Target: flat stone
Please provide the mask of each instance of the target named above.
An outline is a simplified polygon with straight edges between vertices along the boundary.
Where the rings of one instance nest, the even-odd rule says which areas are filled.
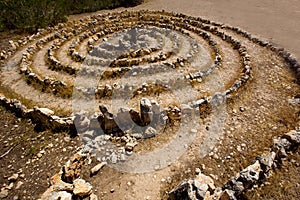
[[[289,132],[284,135],[283,134],[283,138],[285,138],[289,140],[292,144],[300,144],[300,132],[295,131],[297,130],[293,130]]]
[[[102,162],[98,164],[92,168],[90,173],[92,174],[90,175],[94,175],[98,173],[100,169],[101,169],[107,164],[104,162]]]
[[[17,180],[19,176],[18,174],[14,174],[8,178],[8,181],[13,182]]]
[[[9,193],[7,189],[3,189],[2,187],[0,194],[0,199],[4,199],[4,198],[8,197]]]
[[[56,191],[65,191],[72,192],[74,187],[73,188],[73,184],[62,182],[64,181],[60,181],[60,182],[55,184],[54,186],[53,184],[53,190]]]
[[[154,137],[157,133],[156,129],[153,129],[155,128],[148,126],[150,127],[147,127],[144,133],[144,138],[149,138]]]
[[[98,200],[98,199],[97,195],[96,195],[92,193],[89,198],[89,200]]]
[[[74,188],[73,192],[75,196],[76,195],[80,197],[85,197],[91,194],[92,192],[92,188],[91,184],[82,179],[79,178],[79,179],[74,180],[73,184],[74,186]]]
[[[47,108],[36,108],[36,110],[41,112],[43,114],[49,116],[54,115],[54,111],[51,110]]]
[[[53,191],[53,189],[51,186],[43,195],[42,193],[41,200],[72,200],[72,194],[66,191],[58,191],[60,192]]]
[[[20,189],[20,188],[24,183],[25,182],[19,181],[18,181],[15,188],[16,190]]]

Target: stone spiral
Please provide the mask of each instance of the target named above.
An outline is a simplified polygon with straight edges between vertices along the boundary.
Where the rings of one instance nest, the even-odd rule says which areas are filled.
[[[239,28],[200,18],[162,11],[124,11],[117,13],[111,13],[84,18],[78,21],[71,21],[41,30],[33,35],[11,43],[9,50],[1,52],[1,85],[9,91],[7,95],[16,98],[40,107],[44,107],[57,111],[56,115],[70,114],[75,96],[86,100],[95,99],[98,108],[99,104],[102,114],[97,115],[86,121],[82,115],[75,113],[80,111],[82,104],[74,109],[72,117],[62,118],[44,110],[39,110],[39,117],[45,123],[50,123],[50,128],[55,121],[57,130],[61,126],[69,128],[76,125],[77,131],[82,132],[101,127],[105,133],[114,133],[120,131],[113,116],[108,110],[111,99],[121,99],[128,94],[130,101],[134,102],[146,97],[153,100],[151,110],[158,101],[167,113],[165,121],[172,121],[180,119],[184,108],[176,105],[176,98],[169,96],[175,88],[183,92],[188,85],[195,91],[191,96],[184,94],[184,99],[180,103],[191,109],[200,110],[200,114],[210,111],[211,105],[218,106],[228,97],[234,96],[252,80],[252,60],[260,56],[257,52],[263,53],[267,59],[285,63],[290,66],[299,78],[300,68],[295,58],[288,52],[256,37]],[[149,121],[140,104],[140,112],[135,109],[121,111],[117,111],[116,116],[128,113],[135,123],[145,126]],[[37,110],[31,111],[21,108],[21,114],[30,118],[35,118],[33,112]],[[20,102],[10,101],[2,97],[1,102],[17,107]]]

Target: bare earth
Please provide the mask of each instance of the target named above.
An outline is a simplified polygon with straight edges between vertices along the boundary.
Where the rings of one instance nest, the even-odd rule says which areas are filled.
[[[138,174],[123,173],[105,166],[97,176],[89,177],[89,170],[98,162],[94,161],[91,165],[85,165],[83,177],[92,184],[99,199],[167,199],[166,192],[173,188],[184,178],[193,177],[195,168],[199,167],[207,175],[211,174],[215,181],[219,186],[238,171],[249,165],[256,156],[269,149],[273,138],[299,126],[298,110],[300,105],[289,105],[287,100],[292,98],[299,94],[300,90],[293,75],[277,57],[262,49],[258,49],[250,42],[244,41],[243,44],[249,48],[249,52],[254,59],[253,63],[254,79],[234,102],[228,102],[225,123],[221,139],[216,146],[213,154],[202,159],[197,158],[197,150],[201,144],[196,141],[189,147],[189,151],[182,156],[179,161],[167,168],[150,173]],[[265,40],[270,41],[291,51],[300,60],[300,0],[281,1],[277,0],[246,0],[242,1],[234,0],[223,1],[219,0],[182,0],[150,0],[145,3],[129,10],[139,10],[143,9],[172,11],[189,15],[202,17],[241,28]],[[73,153],[80,144],[79,138],[71,139],[63,134],[59,136],[55,135],[49,137],[49,132],[36,133],[29,122],[17,119],[2,108],[0,108],[1,135],[0,142],[5,144],[0,150],[1,155],[21,140],[25,140],[29,142],[14,147],[11,153],[0,160],[1,165],[0,176],[0,188],[14,172],[26,177],[18,180],[24,183],[20,188],[10,191],[8,199],[12,199],[16,195],[23,199],[37,199],[42,192],[47,188],[49,179],[60,167],[69,155]],[[245,199],[300,199],[300,185],[299,168],[300,159],[299,150],[283,163],[282,169],[278,170],[261,189],[255,189],[245,194]],[[90,14],[72,15],[69,19],[79,19]],[[230,73],[230,65],[224,65],[224,76]],[[209,121],[203,120],[203,133],[209,125]],[[1,42],[2,46],[9,38],[5,38]],[[233,54],[229,52],[228,64]],[[34,180],[39,176],[44,180],[38,181]],[[222,46],[221,50],[226,51],[227,46]],[[96,13],[104,13],[112,11],[100,11]],[[41,151],[46,151],[41,155],[36,155]],[[124,10],[124,8],[119,8],[114,11]],[[50,148],[48,143],[55,144]],[[273,63],[264,58],[272,59]],[[39,138],[43,138],[40,144]]]

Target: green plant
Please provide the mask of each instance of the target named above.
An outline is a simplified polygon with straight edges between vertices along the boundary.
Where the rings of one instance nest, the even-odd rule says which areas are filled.
[[[28,155],[34,155],[35,154],[35,150],[34,146],[30,146],[30,147],[27,152]]]
[[[4,0],[0,2],[0,8],[1,12],[0,13],[2,25],[7,29],[16,29],[31,32],[35,32],[38,28],[42,28],[50,25],[54,25],[59,22],[65,21],[66,20],[65,16],[67,12],[64,5],[66,5],[66,0]]]
[[[36,32],[38,28],[43,28],[48,26],[52,26],[60,22],[63,22],[67,20],[66,16],[72,14],[87,12],[93,12],[98,10],[118,7],[123,6],[127,7],[131,6],[135,6],[144,1],[142,0],[2,0],[0,3],[0,32],[6,29],[10,30],[15,29],[25,32]]]

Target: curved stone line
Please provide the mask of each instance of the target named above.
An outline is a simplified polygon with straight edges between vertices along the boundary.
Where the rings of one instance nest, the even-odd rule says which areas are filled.
[[[55,88],[62,88],[62,91],[65,87],[66,89],[66,85],[61,82],[54,80],[49,80],[51,81],[46,80],[42,80],[40,77],[33,74],[29,71],[29,74],[28,72],[24,74],[28,75],[27,78],[28,81],[34,81],[34,82],[42,84],[47,83],[52,86],[51,90],[55,92],[53,93],[57,93],[57,89]],[[235,90],[242,85],[243,82],[242,81],[237,81],[227,92],[228,95],[231,91]],[[230,36],[229,41],[234,42],[234,41]],[[199,74],[200,73],[196,74],[196,78],[199,78]],[[250,69],[246,69],[247,71],[246,71],[249,75],[249,70]],[[248,80],[246,79],[242,79],[243,81]],[[109,93],[108,92],[104,92],[104,93],[105,94]],[[212,41],[213,42],[209,41],[213,44],[215,43]],[[193,76],[192,79],[194,78]],[[102,93],[103,93],[103,92],[99,92]],[[211,69],[210,71],[212,71]],[[203,74],[205,74],[204,72]],[[206,74],[208,74],[207,72]],[[246,75],[245,77],[247,77]],[[208,37],[209,39],[209,36]],[[225,38],[226,40],[226,37]],[[30,71],[30,68],[29,69]]]
[[[51,46],[48,51],[48,60],[50,65],[49,68],[53,70],[60,71],[64,71],[69,74],[72,75],[77,73],[78,69],[71,66],[69,64],[65,65],[61,64],[61,63],[54,55],[53,49],[59,49],[59,46],[64,42],[59,42],[59,44],[54,46],[54,45]],[[85,60],[85,56],[80,55],[79,53],[74,50],[69,50],[68,54],[71,54],[71,56],[76,57],[77,61],[78,62],[82,62]],[[100,32],[99,31],[103,32],[101,36],[102,37],[104,37],[108,35],[109,34],[114,33],[115,29],[107,26],[107,25],[104,27],[109,28],[111,28],[107,31],[105,32],[108,34],[104,34],[104,33],[101,29],[101,28],[96,30],[96,31]],[[127,28],[132,28],[132,25],[127,25],[129,26],[123,28],[129,29]],[[119,28],[118,24],[113,24],[114,27]],[[149,60],[141,60],[144,62],[151,61],[151,59],[147,59]],[[91,75],[94,75],[95,72],[90,72]],[[142,61],[135,61],[135,63],[140,62]],[[93,34],[97,34],[99,33],[95,33]],[[154,58],[154,60],[158,60],[156,59]]]
[[[238,45],[241,45],[239,43],[234,41],[234,44],[235,48],[238,48]],[[231,42],[233,42],[232,39],[233,38],[230,38]],[[222,32],[220,35],[224,35]],[[228,37],[225,37],[225,41],[227,38]],[[215,29],[211,29],[214,31],[215,31]],[[199,73],[198,72],[198,74],[199,74]],[[205,74],[205,73],[204,72],[204,74]]]
[[[30,78],[37,82],[43,82],[38,78],[40,77],[37,77],[33,74],[28,73],[28,74],[32,75],[28,77]],[[59,82],[56,83],[59,85]],[[56,82],[55,80],[54,83]]]
[[[86,33],[84,38],[88,38],[88,33],[87,35]],[[94,33],[96,32],[95,30]],[[118,20],[118,22],[119,22],[119,21]]]
[[[220,59],[219,58],[219,60],[220,60]]]
[[[215,26],[219,27],[223,29],[228,29],[234,31],[242,36],[246,38],[250,41],[261,46],[262,47],[266,47],[272,51],[276,53],[288,62],[292,69],[296,72],[298,80],[300,77],[300,66],[295,57],[290,53],[283,48],[274,45],[269,42],[263,40],[259,38],[254,36],[246,31],[238,27],[235,27],[216,22],[201,18],[197,17],[193,17],[182,14],[175,14],[178,16],[184,17],[197,21],[201,21],[202,23],[211,24]],[[163,11],[161,12],[166,13],[166,15],[170,14]]]
[[[37,83],[37,84],[41,83],[40,84],[45,82],[46,81],[42,81],[42,79],[37,76],[33,74],[32,73],[29,67],[28,67],[26,73],[25,74],[30,74],[31,75],[27,77],[29,81],[33,81]],[[58,86],[64,86],[62,87],[66,88],[65,85],[58,81],[53,81],[51,85],[55,84],[56,82],[56,85],[52,86],[51,90],[52,89],[56,94],[58,89],[55,88],[62,88]],[[30,53],[32,53],[35,51],[30,51]],[[51,36],[50,40],[53,39]],[[29,73],[27,72],[29,71],[30,72]]]
[[[235,48],[239,50],[239,52],[244,58],[244,74],[235,82],[233,86],[226,91],[227,94],[232,93],[230,92],[235,91],[239,88],[250,78],[251,72],[249,65],[250,63],[249,57],[246,53],[245,47],[241,46],[239,42],[235,41],[232,37],[228,36],[221,32],[217,32],[220,35],[224,37],[225,39],[223,40],[227,40],[231,42]],[[215,32],[217,31],[214,29],[212,30]],[[199,77],[199,73],[195,75],[198,75]],[[155,24],[153,24],[149,23],[152,25],[153,25]],[[218,59],[220,59],[219,57]]]
[[[266,47],[275,52],[286,60],[291,66],[299,75],[299,65],[295,59],[296,58],[293,58],[291,54],[287,52],[282,48],[280,48],[276,47],[269,43],[253,37],[249,34],[246,32],[241,30],[241,29],[228,26],[224,26],[224,25],[212,22],[210,22],[212,24],[222,28],[226,28],[231,29],[244,36],[249,39],[249,40],[258,44],[262,46],[262,47]],[[247,64],[249,64],[249,57],[244,51],[240,51],[240,54],[244,54],[244,60],[243,58],[245,70],[244,71],[244,77],[251,75],[251,67]],[[226,91],[226,94],[228,94],[232,91],[234,91],[236,87],[237,88],[247,79],[242,79],[241,77],[241,80],[237,81],[231,88]],[[39,37],[41,36],[34,36],[30,38],[32,39],[31,40],[27,40],[25,39],[22,44],[26,45],[27,41],[32,41],[33,39],[32,38]],[[225,36],[224,39],[235,43],[230,36],[228,37]],[[210,21],[205,20],[205,23],[207,23]],[[219,32],[218,34],[222,35],[223,34]],[[36,76],[32,76],[34,80],[34,77]],[[183,16],[181,15],[176,15],[179,16]],[[205,29],[209,29],[209,26],[208,28]],[[41,83],[41,80],[37,80],[40,81]],[[212,30],[215,31],[217,30]],[[35,34],[38,35],[40,34]]]
[[[143,26],[154,26],[171,28],[184,34],[195,33],[205,39],[213,49],[215,58],[214,64],[205,71],[199,71],[175,81],[183,81],[200,79],[211,74],[214,69],[221,66],[222,62],[222,58],[214,38],[217,37],[221,39],[225,42],[231,44],[232,48],[238,53],[241,60],[241,64],[243,71],[238,78],[234,77],[235,81],[230,87],[220,93],[216,93],[191,102],[187,102],[187,106],[193,110],[192,113],[196,110],[210,111],[209,106],[219,102],[214,102],[219,96],[225,99],[245,85],[252,75],[251,62],[251,57],[248,55],[246,47],[233,36],[221,31],[223,30],[229,30],[246,38],[250,41],[263,47],[268,48],[280,56],[295,70],[298,81],[300,76],[300,70],[299,65],[292,55],[283,49],[276,47],[269,43],[256,38],[246,32],[236,28],[213,22],[208,21],[202,22],[203,20],[196,21],[196,18],[179,15],[166,14],[172,17],[160,16],[154,16],[152,11],[148,16],[146,11],[143,16],[139,15],[138,21],[138,25]],[[102,113],[90,120],[87,127],[85,123],[85,118],[79,115],[67,118],[56,117],[52,111],[42,108],[35,108],[32,110],[28,110],[19,102],[15,100],[11,100],[1,97],[1,104],[17,113],[19,113],[26,118],[35,119],[37,123],[45,124],[46,129],[53,127],[58,130],[73,129],[75,126],[80,128],[80,123],[83,124],[82,128],[86,128],[92,130],[98,129],[95,123],[101,126],[105,133],[117,134],[119,130],[117,126],[112,126],[115,119],[106,117],[113,113],[104,112],[100,109]],[[32,56],[34,52],[43,47],[48,40],[51,41],[60,37],[55,33],[50,36],[44,36],[45,40],[41,39],[35,45],[31,45],[27,48],[20,65],[21,70],[26,68],[24,72],[26,80],[40,84],[44,84],[45,80],[36,75],[30,67]],[[104,88],[97,88],[96,93],[100,99],[111,96],[115,89],[122,89],[123,86],[105,85]],[[183,108],[176,108],[163,108],[167,113],[167,121],[180,120]],[[54,87],[50,86],[44,90],[58,91],[55,87],[62,87],[61,91],[65,93],[66,86],[55,80],[50,80],[48,84],[56,86]],[[133,109],[131,111],[131,118],[134,118],[137,124],[146,122],[139,118],[143,114]],[[150,84],[144,85],[134,91],[134,95],[138,95],[143,94],[144,89],[151,92],[151,87],[156,88]],[[163,87],[167,90],[166,85],[175,80],[169,80],[168,83],[157,84],[157,87]],[[139,14],[133,13],[126,13],[130,16],[134,16]],[[96,92],[94,88],[87,92],[91,93]],[[118,111],[117,116],[123,114],[121,111]],[[62,43],[65,39],[58,39]],[[183,19],[175,19],[182,16]],[[117,77],[118,70],[115,74]],[[87,91],[79,91],[84,93]],[[123,14],[126,15],[125,11]]]
[[[271,171],[277,168],[281,165],[283,159],[287,158],[287,152],[291,152],[296,149],[300,144],[300,134],[299,130],[293,130],[289,132],[284,134],[281,138],[273,140],[273,144],[271,152],[269,152],[263,155],[256,156],[255,162],[242,170],[228,180],[221,188],[215,187],[214,182],[211,178],[201,173],[198,174],[196,178],[184,180],[174,189],[169,192],[171,199],[190,199],[197,198],[222,199],[237,199],[242,198],[242,194],[254,187],[253,186],[263,182],[270,175]]]
[[[64,97],[69,97],[72,93],[72,89],[69,87],[63,82],[59,80],[57,80],[53,78],[46,78],[48,77],[43,78],[39,75],[35,73],[34,72],[31,67],[33,61],[32,58],[34,53],[40,48],[41,48],[41,44],[39,47],[35,46],[32,46],[28,47],[25,54],[23,54],[23,57],[21,61],[20,68],[20,73],[23,74],[28,84],[32,84],[36,89],[39,89],[43,91],[49,91],[53,93],[54,94],[63,94]]]
[[[52,53],[52,55],[48,53],[48,58],[54,67],[52,67],[56,70],[64,70],[64,68],[67,73],[73,74],[78,69],[75,69],[67,65],[66,66],[62,66],[60,62],[56,59],[50,56],[54,55]],[[156,62],[160,60],[164,60],[171,56],[170,53],[166,53],[164,57],[164,55],[158,55],[157,59],[156,57],[152,58],[139,60],[126,62],[123,62],[122,66],[130,64],[128,65],[131,65],[138,64],[142,62]],[[78,55],[80,61],[80,58],[85,57],[81,55],[74,51],[77,57]],[[93,71],[91,72],[86,72],[93,75],[96,73]],[[109,30],[108,33],[109,34],[113,32],[113,30]],[[102,34],[101,36],[103,37],[107,36]],[[127,27],[128,28],[132,28],[131,26]],[[135,26],[138,27],[142,27],[140,26]],[[110,64],[113,65],[114,63]],[[116,26],[116,24],[113,25]],[[108,25],[107,28],[109,28]],[[119,60],[118,58],[117,61]]]
[[[104,31],[100,31],[100,33],[98,32],[94,33],[90,38],[84,39],[89,41],[86,43],[90,46],[87,47],[87,51],[89,52],[93,50],[93,51],[97,50],[95,47],[99,40],[103,39],[103,40],[107,39],[104,37],[108,35],[103,32]],[[117,33],[121,33],[127,30],[127,31],[132,29],[133,28],[141,28],[141,26],[135,26],[132,24],[129,25],[129,28],[131,29],[126,29],[126,27],[123,27],[123,24],[120,24],[120,22],[112,24],[115,25],[117,25],[118,28],[116,33],[115,31],[113,34]],[[69,47],[69,54],[72,54],[77,53],[79,52],[75,52],[76,45],[77,47],[81,43],[77,42],[75,44]],[[105,54],[109,55],[108,52],[102,52],[100,53],[105,55]],[[79,53],[79,57],[85,57],[84,55],[80,55]],[[124,28],[120,30],[119,24],[122,27]],[[100,30],[104,29],[104,25],[102,29],[100,27]],[[107,24],[106,27],[108,27]],[[160,30],[155,30],[158,31]],[[122,58],[117,58],[120,59]],[[158,47],[157,49],[159,49]]]

